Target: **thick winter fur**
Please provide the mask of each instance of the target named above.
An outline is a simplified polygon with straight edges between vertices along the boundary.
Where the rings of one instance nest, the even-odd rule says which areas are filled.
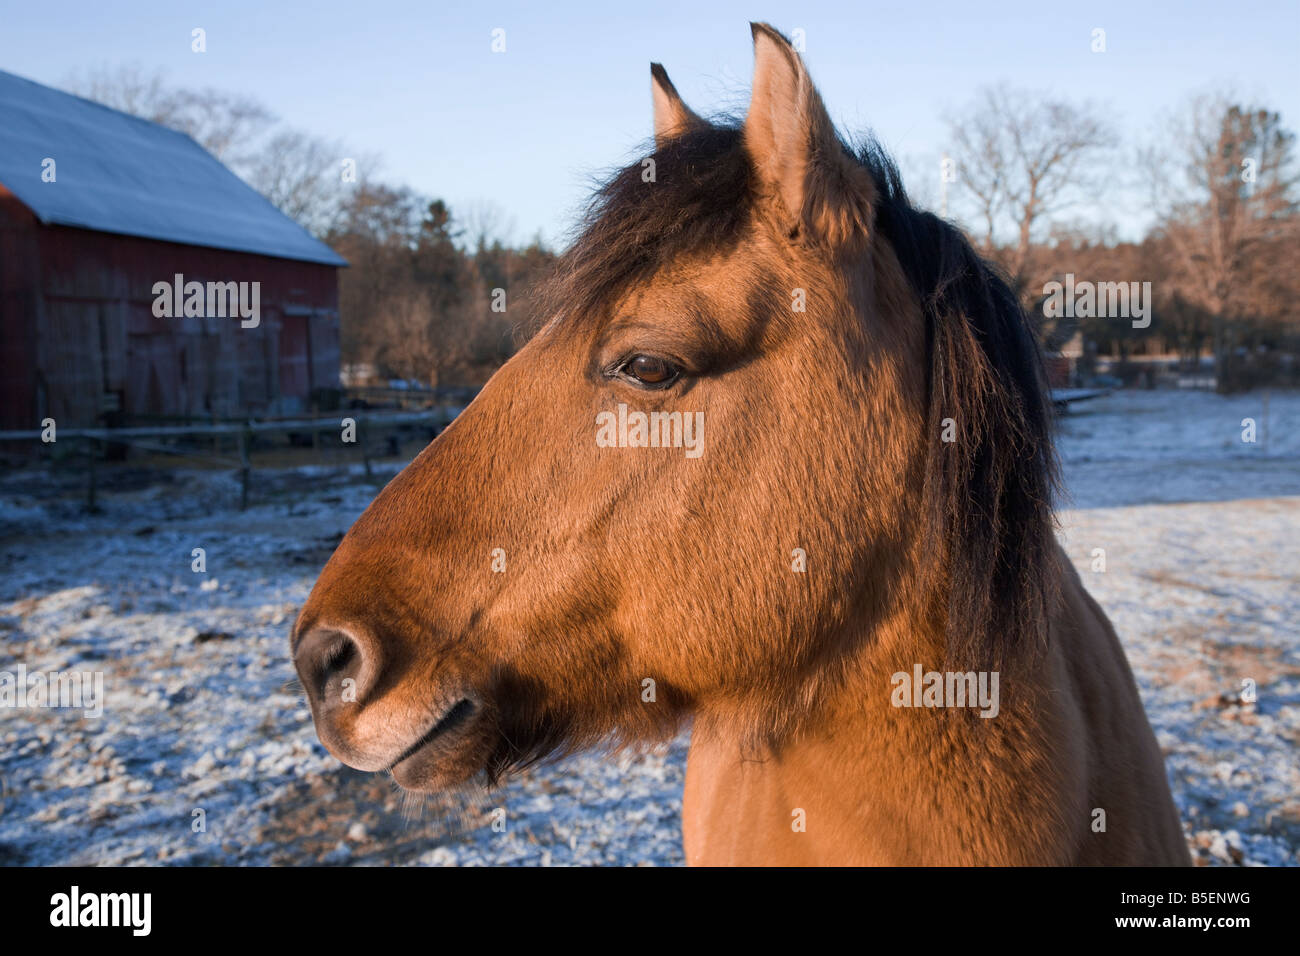
[[[836,134],[799,56],[775,30],[756,25],[754,97],[744,123],[709,123],[685,108],[661,67],[653,71],[656,138],[652,173],[639,161],[610,179],[545,294],[549,320],[485,387],[473,404],[374,500],[325,568],[295,628],[294,650],[323,743],[359,769],[390,769],[402,786],[428,791],[581,747],[661,740],[694,719],[683,822],[690,863],[1177,864],[1190,862],[1160,756],[1117,637],[1054,541],[1051,514],[1054,459],[1037,347],[1013,293],[953,227],[910,206],[894,169],[874,146],[852,152]],[[691,459],[679,449],[598,447],[596,416],[622,404],[639,411],[704,412],[703,454]],[[892,674],[923,670],[999,672],[1000,706],[994,718],[967,708],[894,707]],[[683,370],[668,387],[646,388],[619,372],[635,354],[667,359]]]

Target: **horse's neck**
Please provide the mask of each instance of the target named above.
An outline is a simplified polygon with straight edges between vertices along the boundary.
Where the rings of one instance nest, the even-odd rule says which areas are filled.
[[[793,738],[761,751],[739,744],[735,736],[705,722],[692,744],[684,816],[688,854],[697,862],[751,862],[952,863],[964,859],[1015,862],[1024,848],[1001,845],[995,817],[1002,811],[1040,813],[1045,820],[1057,793],[1049,753],[1050,729],[1038,723],[1051,709],[1042,706],[1050,661],[1018,665],[1016,675],[1000,674],[997,719],[979,717],[976,709],[953,710],[945,681],[937,707],[933,677],[927,695],[925,675],[943,671],[943,639],[914,621],[901,617],[872,634],[856,667]],[[919,666],[922,676],[921,694],[912,686]],[[1007,677],[1013,677],[1015,696],[1007,695]],[[746,824],[728,827],[727,817]],[[745,834],[733,843],[726,834]]]

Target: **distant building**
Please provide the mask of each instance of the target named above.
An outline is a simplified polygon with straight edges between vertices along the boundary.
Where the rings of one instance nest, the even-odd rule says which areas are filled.
[[[347,262],[287,217],[188,137],[167,128],[0,71],[0,429],[35,429],[46,416],[65,426],[86,426],[107,421],[292,414],[309,407],[316,395],[339,387],[338,269]],[[204,294],[178,297],[160,290],[178,285]]]
[[[342,366],[340,376],[342,383],[345,387],[353,387],[373,385],[379,382],[378,370],[373,363],[351,363]]]
[[[1084,353],[1084,344],[1082,331],[1076,328],[1072,328],[1072,335],[1055,349],[1049,348],[1044,351],[1044,361],[1049,385],[1054,388],[1067,388],[1078,384],[1078,363]]]

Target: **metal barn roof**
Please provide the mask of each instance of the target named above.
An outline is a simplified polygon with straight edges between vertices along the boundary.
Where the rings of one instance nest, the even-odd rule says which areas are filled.
[[[185,134],[0,70],[0,180],[41,222],[343,267],[347,262],[284,214]],[[42,181],[42,163],[47,157],[55,160],[56,182]]]

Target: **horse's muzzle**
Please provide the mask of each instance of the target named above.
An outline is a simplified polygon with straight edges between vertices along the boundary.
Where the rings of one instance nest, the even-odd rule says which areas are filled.
[[[390,770],[398,783],[410,789],[435,790],[461,782],[481,770],[485,751],[490,747],[486,709],[478,695],[453,681],[419,680],[418,684],[431,698],[430,704],[413,707],[409,697],[401,704],[391,689],[381,686],[381,674],[385,663],[381,644],[359,628],[314,625],[296,643],[293,661],[306,693],[319,739],[330,753],[352,768],[369,771]]]

